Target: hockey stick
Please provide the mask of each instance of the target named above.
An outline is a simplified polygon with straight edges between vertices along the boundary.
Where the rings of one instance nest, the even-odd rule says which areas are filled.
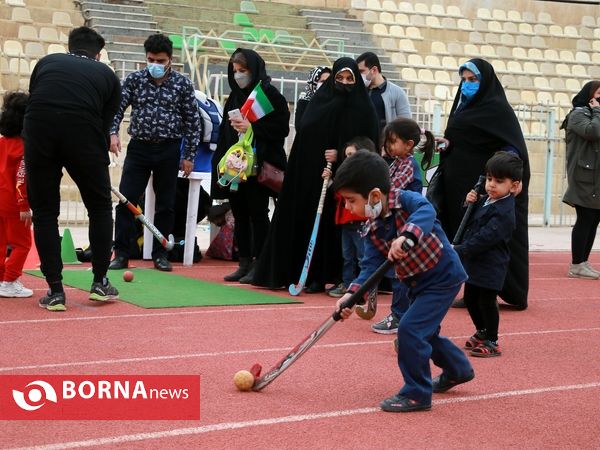
[[[457,231],[452,242],[453,245],[457,245],[461,243],[466,227],[471,216],[474,208],[475,203],[470,203],[467,207]],[[482,187],[485,183],[486,178],[484,175],[480,175],[477,182],[473,188],[473,189],[479,196]]]
[[[175,243],[174,238],[172,234],[170,234],[168,240],[164,236],[141,212],[140,210],[128,201],[128,199],[115,188],[111,186],[111,190],[115,196],[119,199],[119,202],[125,205],[143,225],[147,227],[165,249],[169,251],[173,249]]]
[[[350,308],[358,302],[362,300],[362,296],[386,273],[393,264],[393,262],[387,259],[369,278],[365,283],[342,304],[340,310],[335,312],[331,316],[294,348],[272,368],[261,377],[256,379],[252,388],[253,391],[260,391],[273,381],[320,339],[335,323],[341,319],[340,311],[345,308]]]
[[[340,309],[334,313],[314,331],[295,347],[282,359],[272,368],[260,378],[256,378],[252,390],[259,391],[263,389],[285,371],[292,364],[319,340],[335,323],[341,319],[341,310],[352,307],[362,300],[364,294],[375,285],[386,272],[393,266],[394,262],[388,259],[361,285],[359,289],[348,298],[345,302],[340,305]],[[407,239],[402,246],[403,251],[408,251],[414,244],[413,240]],[[261,368],[256,363],[252,368]]]
[[[375,315],[377,311],[377,294],[378,296],[377,288],[373,288],[372,290],[368,292],[366,297],[366,301],[364,305],[357,305],[355,312],[361,318],[365,320],[371,320]]]
[[[320,221],[322,213],[328,184],[330,177],[326,177],[323,181],[322,189],[318,205],[317,212],[310,239],[304,264],[298,284],[290,284],[288,290],[291,295],[295,296],[299,295],[302,291],[306,282],[311,262],[316,244]],[[328,161],[326,168],[331,171],[332,163]]]

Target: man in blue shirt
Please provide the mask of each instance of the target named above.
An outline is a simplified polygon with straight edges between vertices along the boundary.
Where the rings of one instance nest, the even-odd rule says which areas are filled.
[[[195,100],[193,83],[187,78],[172,69],[172,42],[164,34],[153,34],[144,43],[147,61],[147,67],[129,75],[122,84],[122,100],[111,130],[111,150],[118,154],[121,148],[118,132],[124,113],[128,106],[132,106],[128,131],[131,139],[128,145],[119,189],[132,203],[137,203],[144,191],[151,174],[156,198],[154,225],[166,236],[172,232],[174,221],[174,207],[177,177],[180,168],[187,177],[191,172],[201,133],[201,123]],[[115,256],[108,269],[126,268],[136,236],[134,217],[123,204],[119,204],[116,209],[115,234]],[[155,268],[162,271],[171,271],[172,267],[167,258],[166,249],[154,242],[152,253]],[[180,164],[180,150],[182,138],[185,138],[183,158]]]

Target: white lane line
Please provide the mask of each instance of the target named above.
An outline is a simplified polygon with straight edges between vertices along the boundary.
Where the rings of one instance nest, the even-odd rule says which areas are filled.
[[[157,313],[125,314],[117,315],[96,316],[82,317],[66,317],[56,318],[34,319],[0,321],[0,325],[14,325],[47,323],[71,321],[84,321],[103,320],[158,317],[188,315],[198,315],[224,313],[249,312],[264,312],[294,310],[294,311],[303,310],[328,309],[332,311],[334,305],[312,306],[306,306],[299,305],[295,306],[265,307],[252,308],[251,306],[242,308],[212,309],[206,309],[191,311],[184,311]],[[383,306],[389,306],[389,304],[383,304]]]
[[[126,358],[99,360],[79,361],[60,363],[55,363],[6,367],[0,367],[0,372],[7,372],[23,370],[34,370],[54,368],[117,364],[128,363],[158,361],[212,357],[218,357],[236,355],[253,354],[257,353],[259,354],[275,352],[283,354],[291,349],[291,347],[280,347],[278,348],[269,348],[214,352],[204,352],[198,353]],[[499,334],[500,337],[522,336],[529,335],[540,335],[566,333],[589,332],[600,331],[600,327],[594,328],[583,328],[550,330],[528,331]],[[391,337],[389,340],[349,342],[316,345],[312,348],[327,349],[358,346],[387,345],[391,345]],[[469,335],[461,336],[448,337],[453,340],[457,340],[468,339]]]
[[[140,433],[51,444],[29,447],[23,447],[15,450],[33,449],[40,450],[54,450],[119,444],[159,439],[165,439],[183,436],[199,435],[219,431],[228,431],[240,429],[319,420],[326,419],[331,419],[362,414],[370,414],[380,412],[380,408],[370,407],[356,409],[329,411],[318,413],[295,415],[237,422],[224,422],[204,426],[184,428],[162,431]],[[577,390],[586,390],[600,388],[600,381],[582,384],[554,386],[508,391],[438,400],[433,401],[433,406],[479,401],[493,400],[507,398]]]

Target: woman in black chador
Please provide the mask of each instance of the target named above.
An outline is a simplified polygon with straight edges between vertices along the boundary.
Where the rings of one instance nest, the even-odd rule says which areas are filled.
[[[458,228],[464,212],[463,205],[466,194],[475,184],[483,171],[486,162],[496,151],[503,150],[510,151],[516,154],[523,160],[524,168],[521,193],[516,197],[516,216],[517,226],[510,245],[511,258],[505,284],[499,295],[506,302],[522,309],[527,308],[528,282],[528,189],[530,170],[526,145],[520,126],[512,108],[506,98],[504,90],[491,65],[483,59],[472,59],[460,67],[461,83],[453,104],[444,137],[447,141],[447,148],[441,154],[441,163],[443,190],[443,198],[440,205],[439,218],[446,233],[451,241]]]
[[[269,225],[269,198],[276,194],[258,181],[255,175],[259,173],[265,161],[281,169],[285,169],[286,161],[284,141],[289,131],[289,121],[290,115],[286,99],[271,83],[271,78],[267,75],[264,59],[253,50],[239,48],[233,53],[228,66],[228,81],[231,92],[225,105],[217,148],[212,159],[213,169],[211,194],[213,199],[229,198],[232,212],[235,220],[234,239],[237,245],[240,262],[238,269],[223,278],[227,281],[238,281],[245,283],[251,282],[254,259],[260,254]],[[241,108],[259,81],[266,96],[272,105],[274,110],[251,124],[254,136],[253,145],[256,151],[256,174],[249,176],[247,181],[240,184],[237,192],[231,192],[229,188],[224,188],[216,182],[219,177],[216,166],[229,148],[239,140],[239,133],[245,133],[251,123],[245,118],[238,120],[228,117],[229,111]]]
[[[326,164],[325,151],[329,149],[337,149],[337,159],[333,170],[343,161],[343,145],[355,136],[365,136],[376,142],[378,141],[378,126],[375,112],[355,61],[350,58],[340,58],[334,64],[332,74],[312,98],[304,114],[290,154],[282,192],[280,194],[263,251],[257,263],[253,281],[254,285],[272,288],[280,288],[299,281],[315,218],[323,180],[321,175]],[[341,279],[342,258],[341,253],[341,239],[334,223],[335,204],[332,192],[328,191],[322,216],[316,245],[306,285],[306,292],[321,292],[327,283],[338,283]]]

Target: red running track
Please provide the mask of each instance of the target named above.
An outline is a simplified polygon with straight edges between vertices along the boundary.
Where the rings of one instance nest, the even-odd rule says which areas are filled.
[[[598,448],[600,384],[598,345],[600,341],[600,281],[567,279],[568,253],[531,253],[530,309],[520,312],[502,307],[500,328],[503,357],[473,360],[477,378],[445,394],[435,394],[432,411],[406,414],[381,413],[378,402],[400,389],[402,383],[390,337],[371,333],[370,323],[355,317],[334,326],[324,338],[285,373],[260,393],[239,393],[232,384],[233,373],[258,361],[267,369],[331,314],[334,300],[323,295],[302,295],[303,305],[248,306],[146,310],[124,303],[92,305],[83,291],[68,289],[68,313],[52,314],[37,307],[35,299],[2,299],[0,374],[200,374],[202,378],[201,421],[9,421],[1,422],[0,447],[78,448],[83,447],[163,449],[168,448],[228,449],[245,447],[311,449],[451,448],[462,449],[501,448]],[[443,333],[461,345],[473,330],[465,310],[452,309],[443,323]],[[191,268],[176,267],[176,273],[218,281],[233,265],[206,260]],[[25,275],[24,284],[36,288],[36,298],[45,290],[41,280]],[[387,314],[390,296],[383,296],[377,320]],[[600,266],[600,258],[594,253],[593,262]]]

